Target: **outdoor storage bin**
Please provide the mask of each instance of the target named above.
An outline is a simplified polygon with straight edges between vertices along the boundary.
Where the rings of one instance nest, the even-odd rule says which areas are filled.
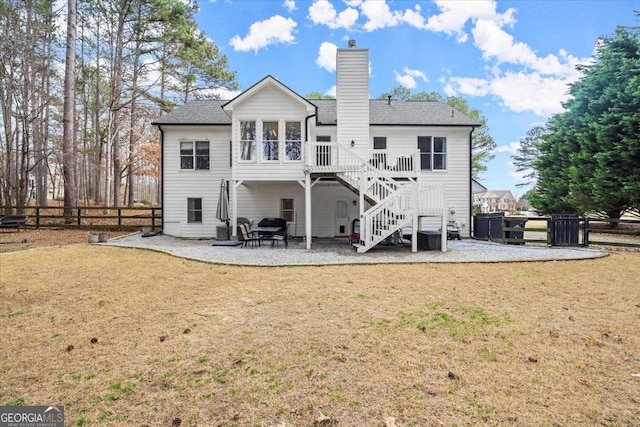
[[[473,218],[473,235],[476,239],[485,240],[493,240],[498,241],[502,239],[502,221],[504,217],[504,212],[494,212],[492,213],[482,213],[476,214]]]
[[[417,231],[417,246],[418,250],[441,250],[441,233],[436,231]]]
[[[507,244],[525,244],[524,239],[524,231],[505,231],[505,238],[510,239],[518,239],[523,241],[514,242],[512,241],[507,241]],[[508,227],[521,228],[525,228],[527,220],[526,218],[506,218],[504,221],[505,226]]]

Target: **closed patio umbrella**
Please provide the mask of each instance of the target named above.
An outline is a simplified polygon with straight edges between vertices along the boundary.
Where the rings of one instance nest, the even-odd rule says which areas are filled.
[[[221,179],[220,190],[216,213],[216,218],[225,223],[227,230],[227,240],[229,237],[229,202],[227,190],[226,181]]]

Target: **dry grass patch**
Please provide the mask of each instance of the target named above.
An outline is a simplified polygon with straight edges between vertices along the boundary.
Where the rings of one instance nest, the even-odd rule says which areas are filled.
[[[147,251],[84,244],[0,254],[0,370],[0,403],[64,404],[68,425],[149,426],[277,425],[414,426],[439,425],[638,425],[640,418],[640,286],[640,253],[616,253],[601,259],[582,261],[498,264],[439,264],[268,268],[211,265]]]

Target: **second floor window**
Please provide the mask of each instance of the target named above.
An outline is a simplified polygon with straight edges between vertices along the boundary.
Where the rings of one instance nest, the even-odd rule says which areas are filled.
[[[421,166],[422,170],[446,170],[446,137],[418,136],[418,149],[420,150]]]
[[[249,161],[256,161],[256,156],[257,152],[256,147],[256,121],[240,121],[240,160]]]
[[[209,170],[209,156],[210,154],[209,141],[184,141],[180,143],[180,168],[184,169]]]
[[[265,121],[263,124],[262,160],[269,161],[277,161],[279,158],[279,143],[278,126],[278,122],[270,122]]]
[[[285,122],[285,142],[286,160],[301,160],[301,126],[300,122]]]

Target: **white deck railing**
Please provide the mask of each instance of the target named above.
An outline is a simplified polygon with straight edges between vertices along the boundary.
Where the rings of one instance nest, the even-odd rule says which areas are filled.
[[[312,173],[333,172],[343,172],[357,170],[361,170],[362,161],[369,162],[374,168],[388,172],[395,177],[416,176],[420,169],[420,152],[416,149],[387,149],[383,150],[352,147],[348,145],[334,143],[308,142],[305,145],[305,167]]]
[[[418,216],[442,216],[446,206],[446,195],[445,186],[441,184],[437,184],[417,183],[417,194],[418,196],[416,206]]]

